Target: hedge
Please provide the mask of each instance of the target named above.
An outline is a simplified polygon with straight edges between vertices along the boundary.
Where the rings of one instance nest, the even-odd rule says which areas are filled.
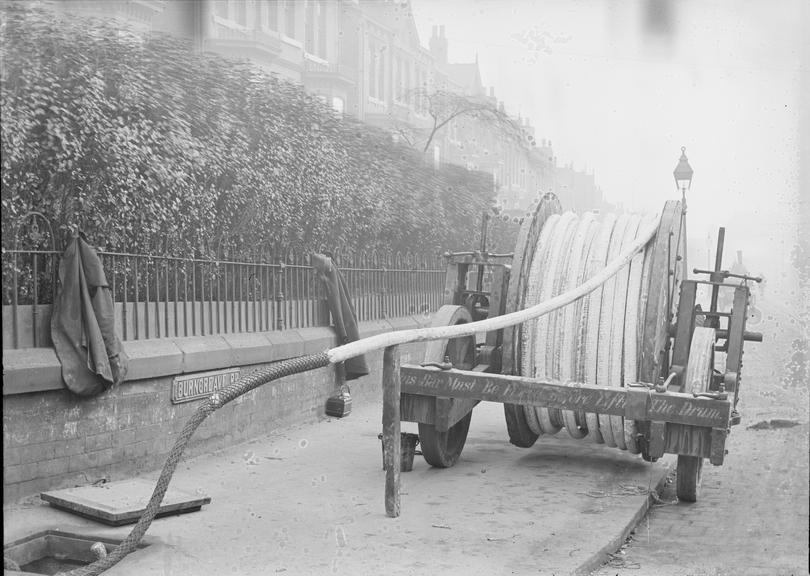
[[[490,176],[451,165],[436,170],[417,152],[393,141],[389,133],[336,114],[296,85],[277,80],[246,62],[195,51],[189,42],[157,33],[140,38],[106,22],[10,4],[1,9],[0,82],[2,181],[2,218],[5,231],[29,210],[41,211],[52,222],[61,242],[80,227],[93,243],[107,250],[205,255],[243,255],[249,251],[289,247],[310,250],[337,245],[353,248],[429,252],[476,247],[481,212],[492,207],[495,195]],[[501,238],[511,243],[515,226],[501,221],[494,232],[494,249]]]

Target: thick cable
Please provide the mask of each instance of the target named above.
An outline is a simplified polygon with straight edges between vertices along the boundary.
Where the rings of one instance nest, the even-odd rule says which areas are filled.
[[[574,213],[569,212],[562,215],[559,224],[549,239],[549,255],[547,263],[542,271],[543,279],[540,300],[544,301],[559,294],[560,272],[566,260],[566,250],[576,226],[577,218]],[[554,350],[548,345],[554,340],[548,336],[554,332],[554,323],[558,309],[538,318],[535,329],[536,337],[533,352],[535,360],[534,365],[533,378],[544,378],[551,377]],[[556,434],[561,428],[561,423],[552,420],[549,410],[544,407],[525,406],[525,410],[528,420],[532,420],[532,413],[536,417],[542,431],[547,434]]]
[[[584,320],[584,336],[583,340],[585,359],[585,383],[597,385],[599,328],[603,300],[604,284],[589,294],[582,312],[587,315]],[[614,214],[610,213],[604,217],[600,231],[595,237],[589,254],[588,273],[591,278],[600,272],[607,264],[608,253],[617,218]],[[588,439],[601,445],[604,441],[599,425],[598,414],[586,412],[586,425],[589,431]]]
[[[598,328],[598,342],[596,384],[602,386],[613,386],[610,377],[611,343],[613,335],[613,315],[615,303],[617,275],[615,275],[603,286],[603,301]],[[608,256],[611,260],[620,252],[630,215],[621,214],[617,220],[611,240]],[[600,431],[606,445],[613,447],[617,446],[609,416],[605,414],[597,414]]]
[[[562,345],[559,372],[559,379],[563,382],[583,382],[580,359],[582,355],[578,345],[584,303],[588,298],[582,298],[564,309],[563,325],[561,331]],[[582,283],[587,273],[587,260],[590,249],[590,245],[597,226],[595,215],[591,212],[582,215],[571,247],[565,289],[568,290]],[[564,425],[569,435],[575,439],[583,438],[588,432],[584,414],[579,415],[575,412],[570,410],[562,410],[561,414]]]
[[[169,454],[159,477],[152,495],[141,517],[125,539],[105,557],[85,566],[60,574],[60,576],[97,576],[122,560],[126,555],[135,550],[157,514],[164,496],[180,458],[190,438],[202,422],[215,411],[236,398],[264,384],[282,377],[330,365],[326,352],[285,360],[249,374],[204,400],[187,422]]]

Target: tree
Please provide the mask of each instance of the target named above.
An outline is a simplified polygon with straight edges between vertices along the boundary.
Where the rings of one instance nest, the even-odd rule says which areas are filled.
[[[417,102],[423,103],[426,111],[430,117],[432,122],[422,147],[422,152],[427,152],[438,132],[444,128],[454,120],[462,117],[473,118],[483,126],[496,132],[510,140],[525,146],[528,142],[522,129],[505,111],[484,97],[471,96],[460,94],[445,90],[429,90],[425,88],[418,88],[410,91],[411,98]],[[409,130],[402,123],[393,127],[407,143],[414,145],[415,141]]]

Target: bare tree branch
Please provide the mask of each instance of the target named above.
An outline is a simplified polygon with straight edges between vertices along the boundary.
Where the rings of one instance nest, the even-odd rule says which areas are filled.
[[[411,99],[426,102],[426,111],[433,121],[429,131],[422,146],[422,151],[427,152],[439,131],[455,120],[461,117],[473,118],[494,131],[522,146],[527,143],[523,129],[510,117],[496,105],[485,98],[464,95],[444,90],[435,90],[431,91],[424,88],[418,88],[407,92]]]

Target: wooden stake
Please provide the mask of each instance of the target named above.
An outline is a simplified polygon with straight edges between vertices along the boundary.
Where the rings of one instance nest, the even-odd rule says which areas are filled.
[[[383,411],[382,415],[383,431],[384,460],[386,471],[385,496],[386,515],[393,518],[400,516],[400,487],[401,451],[400,395],[401,391],[400,372],[400,358],[398,345],[385,347],[383,358]]]

